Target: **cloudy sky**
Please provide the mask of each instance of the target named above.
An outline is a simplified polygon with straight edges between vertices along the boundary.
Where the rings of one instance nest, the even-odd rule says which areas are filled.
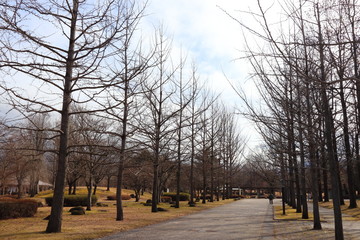
[[[242,1],[232,1],[228,0],[224,1],[208,0],[150,0],[147,12],[149,15],[146,19],[153,24],[162,23],[165,27],[167,33],[173,40],[174,48],[181,47],[187,51],[191,58],[195,59],[201,73],[201,77],[208,79],[209,83],[218,91],[227,91],[230,89],[223,75],[223,70],[230,77],[236,76],[238,78],[242,79],[246,78],[245,72],[233,60],[240,56],[238,50],[241,46],[241,31],[239,25],[224,13],[219,7],[229,10],[236,15],[235,9],[239,9]]]
[[[237,60],[242,54],[244,47],[243,35],[241,26],[224,12],[225,11],[232,16],[251,25],[253,18],[244,12],[257,10],[257,0],[244,1],[240,0],[150,0],[147,10],[147,15],[146,20],[148,24],[155,26],[159,24],[163,24],[169,37],[173,38],[173,47],[184,49],[197,64],[201,79],[206,81],[207,86],[211,87],[216,93],[222,93],[222,98],[227,105],[231,105],[241,108],[242,104],[240,99],[234,92],[226,79],[230,79],[234,84],[243,88],[249,96],[255,95],[256,91],[253,82],[249,76],[251,69],[245,60]],[[260,143],[259,137],[255,132],[252,124],[243,119],[239,121],[244,134],[249,136],[249,145],[253,147]]]

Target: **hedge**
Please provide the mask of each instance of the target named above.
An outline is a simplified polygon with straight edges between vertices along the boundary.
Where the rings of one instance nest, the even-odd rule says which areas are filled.
[[[172,197],[168,196],[161,196],[161,200],[160,198],[161,202],[169,203],[172,202]]]
[[[129,195],[121,195],[121,199],[124,200],[130,200],[131,198],[131,196]],[[107,200],[116,200],[116,195],[109,195],[108,197],[107,195]]]
[[[181,192],[179,196],[180,196],[180,201],[189,201],[190,197],[190,194],[188,193]],[[172,198],[172,201],[176,201],[176,193],[172,192],[166,192],[168,193],[164,193],[163,196],[167,196]]]
[[[64,198],[64,206],[87,206],[87,195],[85,194],[81,195],[65,195]],[[45,200],[48,206],[51,206],[52,204],[53,198],[52,196],[50,197],[46,197]],[[95,205],[97,201],[98,200],[96,195],[92,195],[92,205]]]
[[[85,213],[85,209],[82,207],[76,206],[78,207],[74,207],[69,210],[70,213],[71,211],[71,215],[84,215]]]
[[[20,218],[21,217],[32,217],[36,214],[38,207],[38,202],[34,200],[26,199],[3,199],[1,200],[0,201],[0,219]]]

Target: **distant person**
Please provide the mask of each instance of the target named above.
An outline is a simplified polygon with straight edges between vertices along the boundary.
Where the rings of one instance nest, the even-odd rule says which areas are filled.
[[[269,204],[273,204],[273,201],[274,197],[271,193],[268,197],[269,200]]]

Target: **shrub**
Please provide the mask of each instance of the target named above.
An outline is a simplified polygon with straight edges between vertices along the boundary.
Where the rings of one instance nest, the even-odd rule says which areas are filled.
[[[131,198],[131,196],[129,195],[122,195],[121,198],[123,200],[130,200]],[[108,197],[107,195],[107,200],[116,200],[116,195],[109,195]]]
[[[168,203],[172,202],[172,197],[168,196],[161,196],[161,202]]]
[[[149,199],[146,201],[147,202],[142,205],[146,206],[152,206],[152,201],[153,200]]]
[[[107,200],[116,200],[116,195],[109,195],[108,197],[107,195]]]
[[[110,205],[103,203],[99,202],[95,204],[97,205],[95,206],[102,207],[107,207]]]
[[[6,219],[24,217],[33,217],[37,211],[38,207],[38,202],[34,200],[26,199],[3,199],[1,200],[0,201],[0,219]]]
[[[82,207],[74,207],[70,209],[69,212],[71,212],[71,215],[85,215],[85,209]]]
[[[65,195],[64,198],[64,206],[87,206],[87,195]],[[52,196],[50,197],[46,197],[45,200],[48,206],[51,206],[52,204],[53,198]],[[97,197],[96,195],[92,195],[92,205],[95,205],[97,201]]]
[[[71,215],[85,215],[85,211],[79,210],[75,210],[71,212]]]
[[[185,193],[181,192],[179,196],[180,196],[180,201],[189,201],[190,197],[190,194],[189,193]],[[170,193],[164,193],[163,196],[167,196],[172,198],[172,201],[176,201],[176,193],[172,192],[168,192]]]
[[[121,198],[123,200],[130,200],[131,198],[131,196],[129,195],[122,195]]]

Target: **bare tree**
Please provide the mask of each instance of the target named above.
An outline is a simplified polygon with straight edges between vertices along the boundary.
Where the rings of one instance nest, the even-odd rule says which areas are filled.
[[[144,110],[138,116],[139,140],[143,143],[149,142],[146,147],[153,151],[153,176],[152,199],[152,212],[157,212],[157,205],[159,201],[159,196],[160,192],[159,185],[159,175],[161,160],[163,158],[167,159],[169,151],[172,151],[171,147],[173,147],[170,143],[175,132],[173,124],[174,124],[175,118],[179,111],[179,109],[173,109],[171,105],[171,99],[174,95],[176,91],[173,81],[175,70],[169,66],[170,48],[170,42],[166,39],[162,30],[159,30],[156,37],[156,46],[158,46],[158,50],[154,56],[157,62],[157,64],[150,77],[142,82]]]
[[[116,148],[118,152],[117,188],[116,193],[117,209],[116,220],[121,222],[124,218],[121,196],[123,181],[124,164],[125,164],[130,150],[129,136],[134,135],[136,131],[136,127],[130,121],[138,112],[137,100],[141,91],[140,84],[147,76],[147,71],[152,67],[153,55],[155,50],[150,50],[149,53],[145,53],[142,46],[141,39],[137,39],[137,31],[138,25],[142,18],[146,7],[146,4],[138,9],[135,1],[131,1],[127,7],[123,10],[124,23],[125,29],[123,38],[118,42],[114,43],[112,47],[114,50],[114,58],[108,63],[111,71],[113,87],[108,90],[109,99],[104,108],[106,108],[107,118],[116,125],[110,134],[116,138],[120,138],[120,144]]]
[[[108,49],[111,43],[122,37],[124,16],[120,14],[127,2],[121,0],[92,3],[76,0],[58,3],[54,1],[26,1],[2,2],[0,6],[1,46],[2,51],[5,55],[0,60],[0,68],[9,74],[1,88],[7,93],[2,97],[13,107],[11,108],[26,117],[25,113],[41,113],[52,112],[59,115],[60,123],[60,128],[55,130],[59,135],[58,160],[54,196],[51,213],[46,232],[61,232],[62,213],[65,179],[67,165],[69,116],[78,112],[71,112],[70,105],[87,105],[100,95],[106,85],[104,81],[104,59],[110,56]],[[104,110],[95,106],[90,111]],[[26,90],[19,87],[24,85],[29,86]]]

